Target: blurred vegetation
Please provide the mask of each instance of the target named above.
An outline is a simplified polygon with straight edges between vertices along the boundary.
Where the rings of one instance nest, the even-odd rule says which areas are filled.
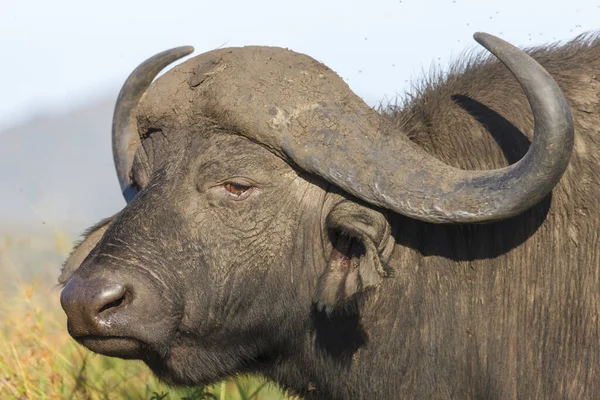
[[[176,399],[197,400],[250,400],[292,399],[282,394],[274,385],[252,377],[242,377],[202,388],[174,389],[161,384],[142,362],[121,360],[93,354],[72,340],[66,330],[66,318],[59,304],[60,288],[55,284],[61,260],[65,258],[71,247],[71,239],[56,231],[52,236],[42,237],[28,236],[0,236],[0,299],[0,399],[137,399],[160,400]]]

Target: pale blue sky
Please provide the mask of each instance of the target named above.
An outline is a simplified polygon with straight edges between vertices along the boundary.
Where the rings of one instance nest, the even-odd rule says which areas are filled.
[[[474,0],[371,0],[367,1],[321,0],[284,1],[280,0],[193,1],[109,0],[95,2],[68,0],[0,0],[0,41],[3,54],[0,78],[0,130],[37,113],[59,111],[75,106],[97,95],[115,96],[120,84],[137,64],[155,53],[174,46],[193,45],[198,53],[222,46],[238,46],[250,44],[277,45],[306,53],[325,63],[347,79],[351,87],[371,105],[384,98],[391,98],[407,89],[406,81],[419,76],[434,62],[445,64],[468,46],[474,46],[471,34],[479,30],[498,35],[520,46],[524,46],[571,38],[582,32],[599,28],[600,1],[578,0],[565,1],[513,0],[494,1]]]

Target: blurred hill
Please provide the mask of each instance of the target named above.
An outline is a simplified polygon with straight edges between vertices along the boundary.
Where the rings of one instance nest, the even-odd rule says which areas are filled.
[[[42,234],[59,232],[74,236],[98,220],[117,211],[124,205],[113,167],[110,134],[112,113],[117,92],[114,98],[101,98],[82,105],[70,111],[56,115],[39,115],[25,123],[0,132],[0,234],[9,234],[18,236],[35,232]]]

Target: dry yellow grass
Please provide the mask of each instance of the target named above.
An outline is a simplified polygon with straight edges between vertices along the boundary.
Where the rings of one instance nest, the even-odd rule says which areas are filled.
[[[93,354],[74,342],[66,331],[66,319],[59,305],[60,288],[47,281],[47,278],[24,281],[19,275],[19,267],[8,254],[13,242],[5,238],[0,247],[0,273],[5,279],[0,286],[0,399],[187,399],[191,400],[212,399],[224,400],[243,399],[283,399],[287,398],[273,386],[250,377],[245,377],[217,384],[212,387],[180,390],[167,387],[158,382],[143,363],[116,359]],[[62,254],[69,250],[64,236],[55,235],[55,250]],[[40,276],[49,276],[41,272]]]

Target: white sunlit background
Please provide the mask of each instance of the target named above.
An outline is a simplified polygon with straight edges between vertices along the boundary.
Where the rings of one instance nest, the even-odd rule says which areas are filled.
[[[54,285],[62,261],[80,232],[100,219],[111,215],[124,206],[112,163],[110,132],[112,109],[122,82],[137,65],[157,52],[180,45],[194,45],[197,54],[221,47],[252,45],[280,46],[308,54],[332,68],[370,105],[391,101],[410,90],[411,85],[435,66],[444,69],[465,50],[478,48],[471,35],[477,31],[492,33],[522,48],[569,40],[580,34],[600,29],[600,1],[578,0],[565,1],[519,0],[487,1],[475,0],[396,0],[210,1],[109,0],[94,2],[67,0],[0,0],[0,48],[3,54],[0,69],[0,277],[12,288],[26,287],[33,280],[43,287]],[[10,290],[0,285],[0,313],[7,303]],[[59,304],[48,302],[48,307],[60,310]]]

